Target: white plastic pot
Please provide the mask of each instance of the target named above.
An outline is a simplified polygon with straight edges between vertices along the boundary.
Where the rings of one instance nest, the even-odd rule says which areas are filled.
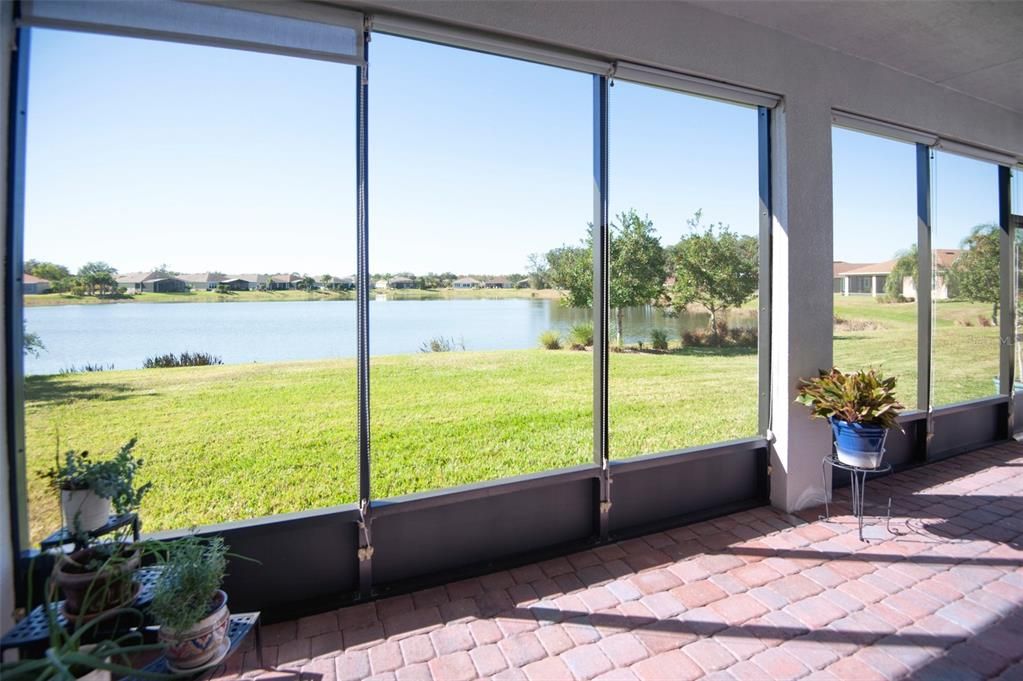
[[[83,531],[93,531],[103,526],[108,522],[111,510],[111,500],[99,496],[91,490],[61,490],[61,496],[65,527],[70,531],[74,531],[76,526]]]

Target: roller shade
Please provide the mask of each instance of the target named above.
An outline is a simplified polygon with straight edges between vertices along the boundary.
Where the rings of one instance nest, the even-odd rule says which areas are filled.
[[[938,142],[937,136],[905,127],[878,121],[853,114],[836,111],[832,113],[832,121],[836,126],[915,144],[922,144],[932,146]]]
[[[179,0],[24,0],[19,22],[27,26],[73,30],[263,52],[357,65],[363,63],[363,16],[358,13],[302,2],[193,2]]]
[[[946,152],[975,159],[994,163],[1007,166],[1012,166],[1019,162],[1015,156],[995,151],[940,138],[936,144],[936,148]]]
[[[678,73],[657,68],[623,62],[617,62],[613,77],[620,79],[736,103],[773,108],[780,102],[779,96],[765,92]]]
[[[375,31],[488,53],[599,75],[607,75],[611,70],[611,62],[510,38],[482,33],[410,18],[384,15],[372,15],[371,29]]]

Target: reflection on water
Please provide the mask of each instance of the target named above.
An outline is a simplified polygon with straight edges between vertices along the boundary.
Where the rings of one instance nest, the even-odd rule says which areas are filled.
[[[206,352],[222,357],[226,364],[345,357],[355,357],[355,301],[280,302],[152,304],[139,303],[37,307],[25,309],[27,330],[39,334],[46,348],[39,357],[26,357],[26,374],[51,374],[67,368],[89,364],[114,365],[115,369],[139,368],[147,357],[161,353]],[[432,338],[446,337],[472,351],[536,348],[540,333],[551,328],[567,333],[574,324],[591,321],[590,311],[564,307],[558,301],[529,299],[435,300],[387,300],[380,296],[370,304],[371,352],[375,355],[413,353]],[[671,339],[679,339],[684,332],[708,328],[709,314],[685,313],[670,317],[650,306],[626,309],[624,319],[626,343],[649,342],[651,329],[666,329]],[[733,313],[728,322],[734,326],[756,326],[752,310]]]

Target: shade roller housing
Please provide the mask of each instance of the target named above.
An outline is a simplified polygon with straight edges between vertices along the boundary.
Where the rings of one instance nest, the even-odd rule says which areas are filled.
[[[373,15],[371,19],[371,30],[404,37],[529,61],[597,75],[608,75],[611,70],[611,62],[535,44],[527,41],[501,36],[497,36],[411,18],[385,15]]]
[[[615,78],[735,103],[772,108],[778,105],[781,98],[776,95],[761,91],[651,67],[623,62],[617,62],[614,71]]]
[[[943,139],[939,139],[935,147],[945,152],[1006,166],[1012,166],[1020,161],[1015,156],[950,140]]]
[[[44,27],[246,50],[358,65],[363,63],[363,14],[302,2],[198,2],[178,0],[26,0],[22,3],[21,24],[33,27]]]
[[[913,129],[883,122],[857,115],[838,111],[833,111],[832,120],[836,126],[848,129],[915,144],[923,144],[929,146],[935,145],[938,140],[938,136]]]

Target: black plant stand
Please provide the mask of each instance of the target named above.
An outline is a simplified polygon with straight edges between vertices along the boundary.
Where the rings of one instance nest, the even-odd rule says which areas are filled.
[[[821,520],[830,520],[829,497],[827,483],[827,467],[830,466],[834,469],[844,470],[850,472],[851,486],[851,502],[853,515],[857,518],[859,537],[860,541],[865,541],[863,535],[865,484],[868,475],[890,473],[893,467],[888,463],[883,463],[875,468],[865,468],[850,465],[840,461],[834,453],[823,458],[822,465],[822,475],[825,492],[825,515],[820,517]],[[891,497],[889,497],[887,505],[886,530],[891,533],[890,525],[891,515]]]
[[[132,512],[119,515],[111,515],[106,524],[95,530],[85,533],[88,538],[95,538],[109,533],[126,526],[130,525],[134,542],[140,539],[140,525],[138,515]],[[60,547],[70,544],[74,544],[76,549],[82,548],[77,537],[66,528],[62,527],[41,541],[40,548],[44,551],[48,549]]]

